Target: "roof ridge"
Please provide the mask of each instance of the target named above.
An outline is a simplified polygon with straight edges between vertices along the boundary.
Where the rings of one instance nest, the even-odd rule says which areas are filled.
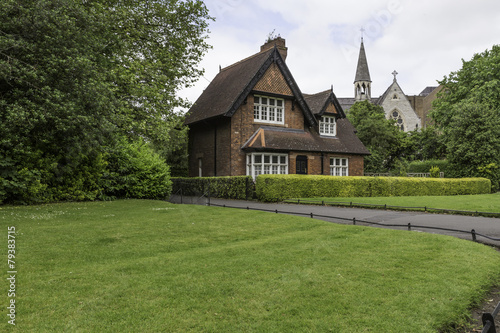
[[[238,65],[254,58],[264,53],[273,51],[273,49],[267,49],[269,50],[262,51],[254,54],[248,57],[234,63],[228,66],[223,68],[219,71],[222,71],[220,72],[228,70]]]
[[[331,89],[328,89],[317,93],[309,94],[307,94],[303,93],[304,98],[305,97],[309,97],[316,96],[321,94],[330,93],[331,91]]]

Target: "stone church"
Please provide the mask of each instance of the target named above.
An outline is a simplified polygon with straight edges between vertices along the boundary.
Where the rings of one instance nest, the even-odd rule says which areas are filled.
[[[354,84],[354,98],[338,98],[339,102],[346,113],[355,102],[367,100],[375,104],[383,107],[387,119],[394,119],[399,129],[406,132],[425,128],[430,122],[428,115],[431,108],[431,104],[440,89],[437,87],[427,87],[418,95],[406,95],[397,81],[397,72],[393,70],[392,74],[394,78],[392,83],[380,97],[372,97],[372,81],[370,76],[364,44],[362,38],[355,77]]]

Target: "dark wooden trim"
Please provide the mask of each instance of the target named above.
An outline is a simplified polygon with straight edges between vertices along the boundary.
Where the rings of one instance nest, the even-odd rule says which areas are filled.
[[[295,98],[297,103],[302,109],[307,120],[310,126],[317,126],[318,123],[308,106],[298,86],[286,64],[282,58],[276,46],[268,58],[243,90],[230,108],[224,115],[225,116],[232,117],[237,110],[243,103],[258,82],[264,75],[272,63],[276,63],[281,71]]]

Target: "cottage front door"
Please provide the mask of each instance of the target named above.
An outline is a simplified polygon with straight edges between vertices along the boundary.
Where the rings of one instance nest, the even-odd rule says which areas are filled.
[[[301,155],[300,155],[296,157],[296,174],[307,174],[307,156]]]

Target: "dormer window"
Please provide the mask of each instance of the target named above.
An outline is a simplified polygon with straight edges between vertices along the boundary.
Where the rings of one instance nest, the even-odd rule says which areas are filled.
[[[254,95],[254,122],[262,122],[280,124],[284,124],[284,99],[276,98]]]
[[[322,116],[319,123],[319,131],[321,135],[332,136],[336,136],[336,121],[335,117],[331,116]]]

